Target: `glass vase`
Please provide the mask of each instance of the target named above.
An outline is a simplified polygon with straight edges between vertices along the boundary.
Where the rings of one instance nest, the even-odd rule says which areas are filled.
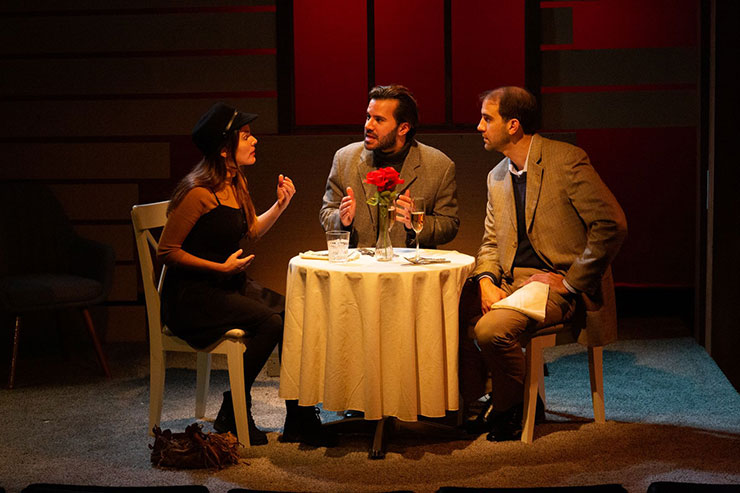
[[[379,221],[378,235],[375,252],[375,259],[378,261],[389,261],[393,259],[393,249],[390,237],[390,229],[392,225],[391,218],[391,212],[388,205],[378,204],[378,223]]]

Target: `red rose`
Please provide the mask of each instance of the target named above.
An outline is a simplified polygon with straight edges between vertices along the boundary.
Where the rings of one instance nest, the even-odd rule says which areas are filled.
[[[378,191],[378,192],[389,191],[394,189],[396,185],[404,183],[404,180],[399,178],[399,174],[393,167],[385,167],[367,173],[365,182],[376,186]]]

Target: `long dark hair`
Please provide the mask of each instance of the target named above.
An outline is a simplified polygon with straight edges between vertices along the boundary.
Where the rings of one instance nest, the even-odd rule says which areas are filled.
[[[220,149],[210,155],[203,157],[183,179],[179,182],[174,191],[167,211],[167,215],[178,206],[190,190],[196,187],[204,187],[214,192],[223,187],[227,180],[227,159],[235,160],[236,151],[239,141],[239,129],[235,129],[227,134],[225,143],[222,149],[226,149],[227,158],[222,157]],[[239,166],[237,166],[237,171],[232,183],[236,191],[237,201],[245,213],[250,237],[254,237],[257,217],[254,205],[249,194],[247,178]]]

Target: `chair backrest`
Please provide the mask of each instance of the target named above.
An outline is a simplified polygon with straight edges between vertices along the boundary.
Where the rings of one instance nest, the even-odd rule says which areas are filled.
[[[70,259],[76,234],[62,206],[49,188],[45,184],[37,182],[1,182],[0,187],[0,276],[9,275],[43,273],[67,273],[71,263]]]
[[[587,310],[585,314],[586,318],[585,322],[586,330],[582,331],[577,342],[587,346],[602,346],[613,342],[617,340],[617,318],[615,292],[611,267],[608,267],[602,278],[601,285],[601,306],[596,310]]]
[[[158,242],[151,231],[165,226],[167,209],[169,200],[155,203],[137,205],[133,206],[131,213],[140,265],[145,296],[149,329],[150,343],[153,349],[162,349],[162,327],[160,315],[160,291],[166,270],[164,266],[159,276],[155,277],[153,257],[153,252],[156,252]]]

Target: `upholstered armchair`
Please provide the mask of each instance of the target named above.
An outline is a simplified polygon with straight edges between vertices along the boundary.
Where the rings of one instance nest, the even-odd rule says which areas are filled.
[[[22,318],[26,314],[37,311],[76,308],[81,310],[103,372],[110,378],[108,366],[88,309],[92,305],[102,302],[107,298],[111,288],[115,258],[112,247],[79,236],[75,233],[61,205],[46,186],[32,182],[0,183],[0,313],[10,315],[15,321],[8,387],[13,388],[14,384]]]

